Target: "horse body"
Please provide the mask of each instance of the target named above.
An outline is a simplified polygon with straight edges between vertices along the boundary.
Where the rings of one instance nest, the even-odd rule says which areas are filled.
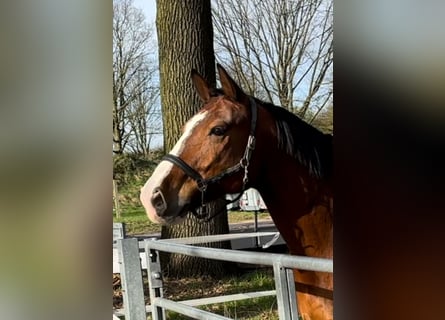
[[[323,258],[333,258],[333,253],[332,247],[333,231],[332,217],[327,196],[320,199],[312,198],[310,187],[306,187],[304,183],[298,178],[302,177],[291,170],[284,170],[277,168],[275,173],[271,173],[271,179],[267,179],[267,188],[258,187],[269,210],[271,216],[287,245],[291,254]],[[333,311],[332,295],[333,285],[333,278],[331,273],[325,273],[294,270],[296,284],[298,305],[299,311],[304,318],[322,320],[332,319]],[[273,190],[281,190],[279,194]],[[297,187],[296,181],[301,182]],[[301,197],[303,193],[305,197]]]
[[[332,170],[332,137],[323,134],[285,110],[262,102],[246,95],[228,75],[222,67],[218,66],[223,91],[212,91],[202,77],[196,73],[192,74],[193,82],[204,103],[204,108],[186,124],[183,135],[165,160],[161,162],[141,191],[141,200],[151,221],[168,224],[180,222],[187,212],[201,206],[204,202],[221,197],[224,193],[238,193],[249,187],[255,187],[262,196],[273,220],[285,241],[291,254],[325,258],[333,258],[333,226],[331,184]],[[294,270],[299,311],[305,320],[333,320],[333,276],[329,273]]]
[[[258,151],[263,163],[258,175],[252,183],[262,196],[277,228],[285,241],[291,254],[333,259],[333,225],[331,183],[330,178],[320,179],[310,174],[305,166],[295,163],[295,159],[277,146],[277,134],[273,119],[266,109],[262,109],[258,115],[264,120],[260,121],[269,125],[263,126],[270,129],[257,139],[265,141],[261,146],[270,146]],[[323,320],[333,319],[333,277],[331,273],[325,273],[294,270],[296,284],[299,313],[306,319]],[[330,139],[326,135],[325,139]]]

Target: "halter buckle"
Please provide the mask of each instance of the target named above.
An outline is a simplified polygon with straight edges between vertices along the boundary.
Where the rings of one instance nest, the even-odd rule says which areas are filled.
[[[249,164],[249,163],[251,156],[252,153],[255,148],[255,144],[256,140],[254,136],[253,135],[249,135],[247,144],[244,155],[240,162],[241,167],[246,168]]]
[[[206,190],[208,185],[206,181],[202,179],[198,179],[197,181],[196,179],[197,186],[200,192],[201,191],[203,194]]]
[[[249,159],[248,159],[245,157],[244,157],[240,160],[239,164],[241,168],[246,169],[249,165]]]
[[[255,136],[251,135],[249,135],[248,139],[247,148],[251,150],[254,150],[255,148],[256,140]]]

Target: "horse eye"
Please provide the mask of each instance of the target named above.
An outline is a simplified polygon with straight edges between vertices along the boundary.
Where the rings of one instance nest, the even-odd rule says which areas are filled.
[[[226,132],[226,128],[222,126],[215,126],[217,127],[213,127],[210,132],[211,135],[222,136]]]

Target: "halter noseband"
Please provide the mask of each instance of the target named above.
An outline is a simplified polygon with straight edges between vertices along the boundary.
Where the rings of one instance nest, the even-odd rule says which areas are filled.
[[[170,154],[165,155],[162,159],[171,162],[182,170],[185,174],[196,182],[198,189],[201,193],[201,213],[193,212],[196,217],[202,219],[207,215],[203,212],[205,208],[205,193],[209,185],[217,183],[226,177],[230,176],[242,170],[244,170],[243,184],[241,192],[234,200],[229,201],[225,204],[237,201],[241,196],[245,190],[248,182],[248,168],[253,150],[255,149],[255,134],[257,119],[257,106],[254,98],[249,97],[251,112],[251,121],[250,132],[244,154],[239,163],[225,170],[221,173],[210,178],[205,179],[194,169],[184,161],[176,155]],[[218,214],[220,213],[217,213],[206,220],[209,220]]]

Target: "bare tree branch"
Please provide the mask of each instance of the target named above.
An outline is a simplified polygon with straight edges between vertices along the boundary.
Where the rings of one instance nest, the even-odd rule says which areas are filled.
[[[152,135],[160,130],[160,117],[152,116],[160,110],[159,101],[159,89],[157,67],[154,62],[154,57],[156,47],[154,43],[154,26],[147,23],[143,11],[133,6],[133,0],[114,0],[113,29],[113,153],[122,153],[126,148],[134,153],[143,154],[148,154]]]
[[[332,82],[327,80],[331,76],[333,63],[332,44],[333,33],[332,29],[332,0],[284,0],[280,1],[270,0],[213,0],[213,16],[215,31],[215,43],[217,59],[227,64],[239,82],[247,91],[273,103],[278,104],[305,118],[318,114],[332,100]]]

